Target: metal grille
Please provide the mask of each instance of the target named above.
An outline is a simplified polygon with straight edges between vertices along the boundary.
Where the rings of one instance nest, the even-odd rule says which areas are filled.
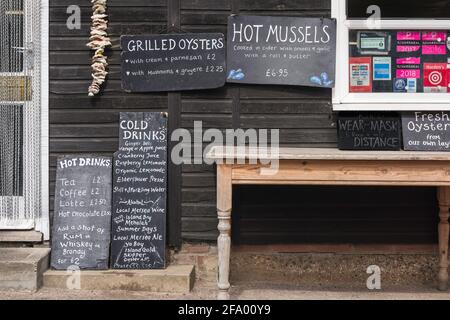
[[[41,27],[40,14],[40,0],[0,0],[0,147],[0,229],[30,229],[34,227],[35,219],[40,213],[40,138],[41,134],[40,77],[40,31]]]
[[[2,0],[0,6],[0,17],[1,33],[0,50],[1,54],[0,59],[0,72],[20,72],[23,68],[23,56],[20,51],[19,48],[23,47],[24,35],[24,15],[23,0]]]
[[[4,105],[0,105],[0,196],[23,196],[23,191],[22,187],[23,179],[23,129],[23,122],[22,105],[12,105],[8,106]]]

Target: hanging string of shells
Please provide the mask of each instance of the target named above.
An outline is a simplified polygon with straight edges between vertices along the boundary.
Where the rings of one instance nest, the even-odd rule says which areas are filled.
[[[92,76],[93,80],[88,90],[89,96],[96,96],[100,91],[101,86],[105,81],[108,73],[107,70],[108,63],[107,58],[104,53],[106,47],[111,46],[111,41],[107,33],[107,24],[108,24],[106,11],[107,9],[107,0],[92,0],[93,8],[92,23],[90,41],[87,45],[90,48],[96,51],[92,59]]]

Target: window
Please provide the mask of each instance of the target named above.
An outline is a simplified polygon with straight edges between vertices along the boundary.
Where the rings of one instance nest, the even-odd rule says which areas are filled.
[[[394,111],[419,110],[450,110],[450,7],[447,1],[437,0],[422,1],[414,0],[405,1],[369,0],[332,0],[332,14],[337,20],[338,29],[337,70],[336,86],[333,92],[333,105],[335,110],[390,110]],[[379,14],[378,19],[372,14]]]
[[[347,0],[347,13],[349,19],[367,19],[367,7],[374,5],[380,7],[382,16],[383,18],[394,19],[444,19],[450,18],[450,6],[448,0],[379,0]],[[338,0],[343,2],[345,0]]]
[[[23,0],[1,0],[0,3],[0,196],[23,196],[23,190],[23,104],[22,102],[30,98],[31,88],[28,78],[23,75],[24,67],[24,5]]]

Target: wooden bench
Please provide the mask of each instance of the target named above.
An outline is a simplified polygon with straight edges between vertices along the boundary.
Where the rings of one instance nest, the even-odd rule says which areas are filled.
[[[260,156],[262,150],[254,148],[231,148],[213,147],[207,155],[207,159],[213,159],[217,165],[217,207],[219,223],[218,228],[220,234],[218,238],[218,277],[219,299],[228,299],[230,286],[229,278],[230,268],[231,234],[232,202],[232,191],[233,185],[329,185],[352,186],[412,186],[437,187],[440,211],[439,236],[439,251],[440,257],[438,279],[440,290],[447,290],[449,277],[448,272],[449,219],[450,199],[450,153],[428,152],[421,153],[415,152],[378,152],[340,151],[336,149],[305,149],[283,148],[279,149],[278,155],[271,155],[270,151],[262,153],[267,155]],[[279,167],[277,171],[266,171],[269,167],[268,160],[279,160]]]

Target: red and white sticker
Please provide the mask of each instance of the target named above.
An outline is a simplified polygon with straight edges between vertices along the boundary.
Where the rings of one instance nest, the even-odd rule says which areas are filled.
[[[445,55],[447,51],[446,43],[447,37],[447,32],[443,31],[430,31],[428,32],[423,32],[422,35],[423,44],[422,49],[422,55]]]
[[[424,92],[429,93],[446,93],[448,89],[447,72],[447,63],[424,63]]]
[[[372,92],[372,57],[351,57],[350,60],[350,92]]]
[[[421,73],[420,69],[397,69],[396,72],[396,77],[399,78],[408,78],[417,79],[421,78]]]
[[[431,41],[444,42],[446,39],[446,32],[444,31],[430,31],[426,32],[423,32],[422,36],[422,40],[425,41]]]
[[[446,53],[446,46],[444,45],[423,45],[422,50],[422,54],[425,55],[445,55]]]
[[[418,52],[421,48],[421,40],[422,36],[421,32],[417,31],[401,31],[397,32],[397,43],[396,48],[397,52],[402,53]]]
[[[396,63],[399,65],[420,65],[421,61],[421,58],[419,57],[408,57],[404,58],[397,58]]]
[[[398,58],[396,59],[397,67],[396,74],[396,78],[409,79],[420,79],[421,77],[421,58],[419,57],[407,57],[405,58]]]
[[[421,35],[420,31],[399,31],[397,34],[397,40],[400,41],[420,41],[421,39]]]

